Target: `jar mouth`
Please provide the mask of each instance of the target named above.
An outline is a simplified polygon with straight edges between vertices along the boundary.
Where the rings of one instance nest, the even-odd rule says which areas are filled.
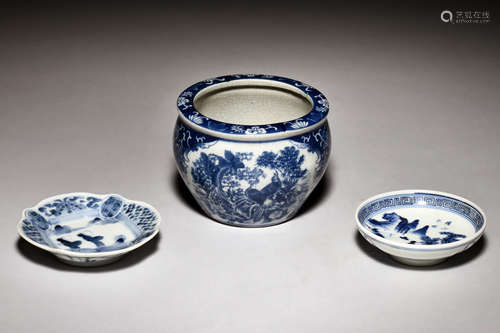
[[[194,97],[194,108],[202,115],[214,120],[230,124],[251,126],[287,122],[305,116],[311,111],[313,103],[311,98],[295,87],[276,81],[253,79],[243,79],[234,81],[225,82],[205,88]]]
[[[256,74],[236,74],[218,77],[198,82],[182,92],[178,98],[177,103],[179,113],[184,122],[197,130],[213,136],[225,137],[229,139],[248,140],[272,139],[272,137],[296,135],[309,131],[321,125],[326,119],[329,109],[328,101],[322,93],[310,86],[299,81],[279,76]]]

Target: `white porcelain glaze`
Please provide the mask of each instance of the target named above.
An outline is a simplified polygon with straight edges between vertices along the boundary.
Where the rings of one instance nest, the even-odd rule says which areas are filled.
[[[445,259],[469,248],[479,239],[485,230],[486,222],[485,215],[479,207],[467,199],[449,193],[423,190],[402,190],[404,191],[387,192],[368,199],[359,206],[356,212],[356,219],[359,232],[369,243],[392,256],[395,260],[409,265],[422,266],[437,264]]]
[[[79,266],[98,266],[110,263],[115,261],[125,254],[143,245],[150,240],[159,232],[160,214],[151,206],[143,202],[129,200],[117,194],[111,194],[103,195],[79,192],[58,195],[43,200],[33,207],[24,210],[23,216],[18,225],[18,232],[20,236],[33,245],[54,254],[57,258],[66,263]]]
[[[325,96],[312,87],[295,80],[268,75],[240,74],[215,78],[199,82],[182,92],[178,100],[179,115],[174,134],[174,150],[178,169],[186,185],[207,215],[220,222],[235,226],[258,227],[277,224],[292,218],[318,183],[325,171],[330,151],[330,132],[326,117],[329,107]]]

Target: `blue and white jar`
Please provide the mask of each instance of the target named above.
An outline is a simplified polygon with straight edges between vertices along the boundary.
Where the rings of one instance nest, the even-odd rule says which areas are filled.
[[[213,219],[230,225],[252,227],[270,226],[289,220],[294,216],[318,183],[325,172],[330,151],[330,134],[327,118],[329,107],[326,97],[313,87],[298,81],[282,77],[267,75],[246,74],[223,76],[196,83],[182,92],[177,101],[179,113],[174,134],[174,151],[178,169],[185,183],[203,210]]]

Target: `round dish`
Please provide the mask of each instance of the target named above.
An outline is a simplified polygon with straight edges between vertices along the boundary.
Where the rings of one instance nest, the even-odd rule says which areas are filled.
[[[358,229],[361,234],[368,242],[392,256],[395,260],[409,265],[422,266],[433,265],[469,248],[479,239],[485,230],[486,220],[484,213],[478,206],[466,199],[449,193],[425,190],[403,190],[380,194],[366,200],[359,206],[356,212],[356,217]]]
[[[318,183],[325,172],[330,152],[330,131],[327,120],[329,105],[324,95],[309,85],[292,79],[270,75],[250,74],[239,74],[218,77],[196,83],[181,93],[177,101],[179,114],[174,133],[174,151],[178,169],[186,185],[207,215],[222,223],[243,227],[261,227],[279,224],[292,218]]]
[[[18,232],[20,236],[30,243],[53,254],[62,261],[71,265],[84,266],[99,266],[116,261],[123,255],[143,245],[150,240],[159,232],[160,216],[157,210],[148,204],[142,202],[129,200],[117,194],[68,193],[51,197],[43,200],[36,205],[23,211],[23,217],[18,224]]]

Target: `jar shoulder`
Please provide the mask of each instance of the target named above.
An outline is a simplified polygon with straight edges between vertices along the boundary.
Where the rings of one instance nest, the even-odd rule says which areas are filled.
[[[289,145],[294,145],[322,155],[329,154],[331,143],[331,136],[329,126],[326,120],[321,126],[310,131],[299,135],[286,137],[274,140],[264,141],[238,141],[215,137],[198,131],[178,119],[175,126],[173,142],[174,146],[174,150],[176,154],[184,154],[191,151],[204,150],[217,150],[221,143],[228,147],[237,151],[242,150],[259,151],[264,149]]]

